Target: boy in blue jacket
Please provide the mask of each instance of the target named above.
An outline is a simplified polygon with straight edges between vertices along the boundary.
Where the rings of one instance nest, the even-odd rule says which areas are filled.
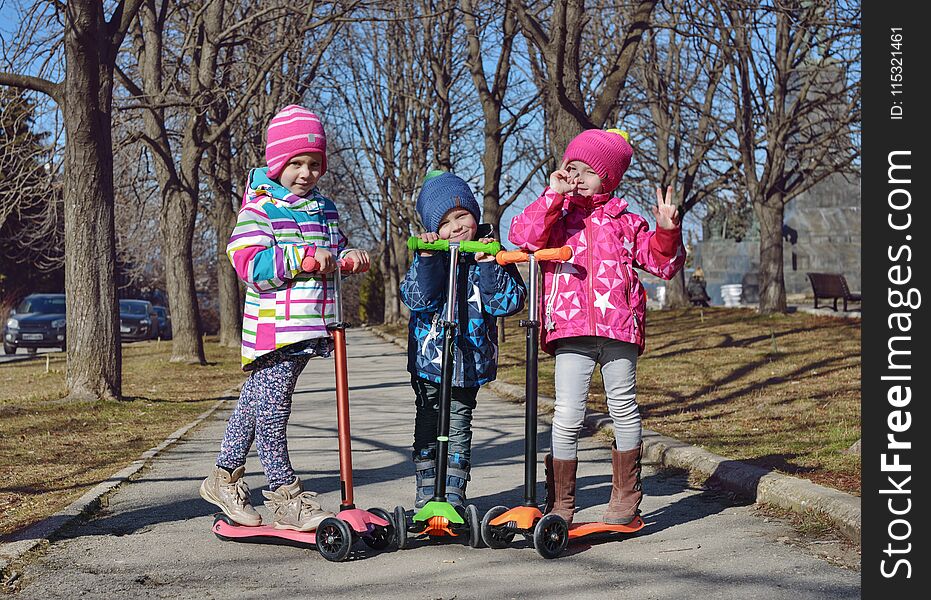
[[[514,314],[523,308],[526,290],[515,265],[499,266],[491,254],[461,254],[457,285],[457,326],[453,349],[453,377],[451,399],[446,490],[448,503],[463,505],[471,464],[472,416],[479,386],[495,379],[497,366],[497,318]],[[412,458],[416,469],[416,508],[422,508],[434,495],[436,436],[441,384],[442,331],[438,322],[445,312],[449,257],[447,252],[417,252],[401,286],[401,298],[411,311],[409,326],[408,369],[412,376],[411,383],[415,394],[416,412]],[[490,226],[479,223],[480,209],[467,182],[450,173],[434,171],[427,175],[416,203],[416,209],[427,231],[419,236],[425,242],[447,239],[453,241],[479,240],[485,243],[492,241]]]

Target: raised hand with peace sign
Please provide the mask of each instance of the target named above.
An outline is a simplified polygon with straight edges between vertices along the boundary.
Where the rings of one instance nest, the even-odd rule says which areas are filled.
[[[673,229],[678,228],[680,224],[680,220],[678,212],[678,207],[672,203],[673,188],[670,184],[666,189],[664,198],[661,188],[657,187],[656,192],[657,198],[657,202],[656,206],[652,207],[652,213],[655,219],[658,228],[667,229]]]

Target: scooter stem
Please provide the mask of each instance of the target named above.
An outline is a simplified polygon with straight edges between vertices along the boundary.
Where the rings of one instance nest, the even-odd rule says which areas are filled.
[[[441,359],[441,392],[438,412],[436,461],[436,477],[433,501],[446,502],[446,475],[448,464],[448,443],[453,365],[453,350],[457,324],[455,319],[456,313],[459,243],[449,243],[449,263],[446,311],[441,325],[443,330],[443,351]]]
[[[349,403],[348,366],[345,332],[347,326],[342,317],[341,296],[341,269],[336,269],[333,274],[334,284],[334,297],[336,322],[327,326],[332,334],[334,342],[337,409],[338,442],[340,473],[341,495],[340,510],[348,510],[354,508],[352,473],[352,462]]]
[[[536,458],[538,387],[538,348],[539,328],[538,283],[538,261],[532,253],[529,258],[528,320],[520,322],[526,329],[525,411],[525,459],[524,506],[536,507],[537,458]]]

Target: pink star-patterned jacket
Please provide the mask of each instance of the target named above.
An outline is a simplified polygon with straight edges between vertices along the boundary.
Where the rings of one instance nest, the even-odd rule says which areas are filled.
[[[644,350],[646,293],[634,270],[639,268],[667,280],[673,277],[686,261],[680,229],[651,231],[644,218],[627,210],[628,202],[604,193],[589,198],[559,194],[547,187],[542,195],[512,220],[508,239],[519,247],[530,251],[567,245],[573,249],[573,258],[566,263],[541,262],[544,279],[541,313],[543,317],[541,346],[546,353],[555,354],[555,340],[577,336],[600,336],[637,344],[641,354]]]

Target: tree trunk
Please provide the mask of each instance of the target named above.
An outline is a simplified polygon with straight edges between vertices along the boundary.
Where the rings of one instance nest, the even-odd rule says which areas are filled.
[[[501,144],[500,135],[495,131],[487,131],[492,128],[497,129],[496,124],[486,124],[486,131],[484,139],[484,152],[482,160],[484,174],[483,193],[483,221],[492,225],[493,236],[497,240],[501,241],[500,221],[502,209],[499,203],[500,199],[500,183],[503,159],[503,148]]]
[[[217,258],[217,281],[219,300],[219,312],[220,324],[219,341],[220,345],[234,348],[241,346],[242,311],[244,299],[240,297],[240,290],[239,281],[226,253],[226,247],[230,234],[236,225],[236,214],[227,212],[226,214],[217,214],[214,223],[217,238],[216,242]]]
[[[667,281],[665,285],[666,290],[665,295],[664,308],[685,308],[690,306],[691,304],[686,288],[684,273],[684,269],[679,269],[672,279]]]
[[[67,383],[69,400],[119,399],[121,395],[121,349],[119,343],[119,318],[114,267],[116,260],[114,221],[113,162],[110,116],[112,101],[112,59],[109,46],[111,42],[100,6],[93,2],[68,3],[69,23],[65,28],[65,51],[66,69],[62,109],[67,139],[64,164],[65,244],[65,275],[67,326]]]
[[[196,212],[196,198],[189,193],[190,189],[183,189],[169,193],[161,217],[161,231],[165,261],[166,286],[172,313],[173,331],[171,362],[182,362],[194,364],[206,364],[202,339],[200,335],[200,326],[193,268],[192,243]]]
[[[233,189],[231,175],[231,139],[228,132],[220,136],[211,155],[215,157],[215,170],[209,178],[214,196],[211,213],[216,241],[216,272],[220,321],[219,342],[221,346],[239,347],[241,343],[242,309],[244,299],[240,297],[239,281],[226,253],[226,247],[237,220],[237,212],[234,207]]]
[[[397,238],[401,237],[394,233],[386,244],[383,262],[385,277],[385,289],[384,293],[385,301],[385,323],[400,323],[408,316],[406,308],[400,298],[400,285],[406,265],[405,257],[407,252],[406,239],[402,241]]]
[[[760,227],[760,314],[786,313],[786,300],[784,276],[783,251],[783,240],[782,233],[784,206],[782,196],[777,194],[772,196],[765,202],[754,202]]]
[[[548,127],[550,146],[553,159],[552,169],[559,168],[563,154],[570,141],[584,130],[576,117],[562,107],[556,99],[552,98],[552,94],[548,94],[546,100],[546,120]]]

